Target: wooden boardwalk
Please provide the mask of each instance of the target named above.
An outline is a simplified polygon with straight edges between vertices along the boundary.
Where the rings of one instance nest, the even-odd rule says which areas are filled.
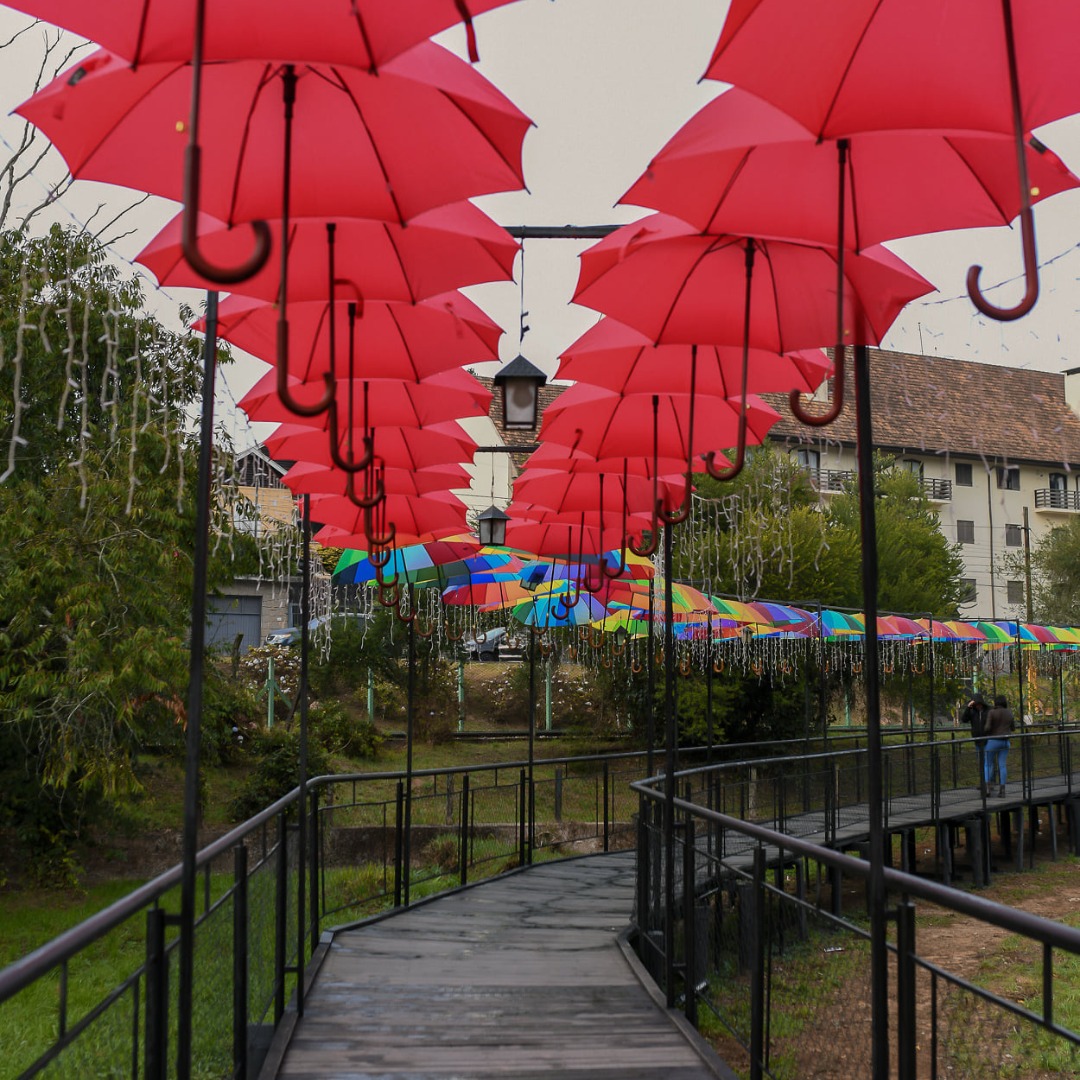
[[[334,938],[309,995],[277,1076],[291,1080],[475,1080],[558,1076],[564,1080],[708,1080],[731,1075],[680,1017],[671,1015],[638,978],[617,939],[629,922],[633,900],[635,854],[619,853],[545,864],[443,897]]]

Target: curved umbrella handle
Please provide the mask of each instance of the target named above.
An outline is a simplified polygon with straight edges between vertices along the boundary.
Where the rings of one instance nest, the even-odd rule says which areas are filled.
[[[805,411],[802,406],[799,391],[793,390],[789,392],[789,405],[792,413],[800,422],[808,426],[819,427],[831,424],[838,418],[844,407],[845,358],[846,350],[845,346],[837,345],[833,379],[834,384],[833,405],[826,414],[814,414]]]
[[[266,265],[272,252],[272,236],[268,223],[262,219],[251,222],[255,240],[254,250],[249,258],[238,266],[224,267],[212,264],[199,249],[198,217],[200,212],[201,180],[201,146],[195,142],[185,148],[183,191],[184,211],[182,225],[181,246],[185,260],[198,275],[216,283],[226,285],[242,282],[252,277]]]
[[[288,358],[288,321],[282,318],[278,320],[277,331],[276,392],[283,405],[291,412],[299,416],[314,417],[328,411],[334,416],[335,386],[332,375],[328,372],[324,373],[323,378],[326,389],[322,399],[311,405],[302,404],[294,399],[289,385]]]
[[[389,564],[393,552],[388,549],[384,551],[373,550],[368,552],[368,559],[379,571]]]
[[[746,446],[744,439],[739,444],[734,462],[727,468],[715,468],[716,451],[711,451],[706,454],[704,460],[706,471],[709,476],[719,481],[726,481],[735,478],[743,469],[746,458]]]
[[[419,637],[427,639],[432,637],[436,624],[432,622],[428,624],[427,628],[423,630],[421,623],[417,617],[417,613],[413,613],[413,619],[415,619],[414,628],[415,632]]]
[[[687,473],[686,478],[687,482],[683,499],[680,506],[670,511],[664,510],[662,501],[658,500],[656,507],[656,518],[664,524],[673,525],[680,524],[688,519],[691,510],[692,494],[691,474]]]
[[[370,544],[377,547],[390,547],[394,542],[396,535],[396,525],[391,523],[389,527],[389,533],[385,536],[378,536],[374,535],[375,530],[371,507],[364,510],[364,518],[365,534]]]
[[[445,637],[448,641],[456,643],[462,641],[464,636],[465,630],[464,626],[456,633],[451,630],[450,625],[444,615],[443,624],[443,629]]]
[[[386,496],[384,480],[381,476],[376,479],[374,493],[366,497],[358,495],[355,490],[355,473],[349,472],[347,477],[346,494],[352,504],[361,509],[374,509]]]
[[[1000,308],[987,301],[980,291],[979,279],[983,268],[979,265],[969,266],[966,282],[969,296],[976,308],[983,314],[998,321],[1012,321],[1022,317],[1031,311],[1039,298],[1040,286],[1033,214],[1029,205],[1022,210],[1020,216],[1025,284],[1025,293],[1019,303],[1010,308]]]
[[[374,459],[374,450],[373,437],[369,434],[363,437],[364,453],[359,461],[350,462],[341,452],[339,445],[339,426],[338,409],[336,404],[332,404],[328,411],[328,431],[330,455],[335,466],[350,474],[358,473],[369,467]]]
[[[653,512],[649,543],[640,547],[634,544],[632,540],[627,539],[627,546],[631,552],[639,557],[650,557],[655,554],[658,549],[660,536],[660,529],[657,517],[657,508],[660,504],[658,493],[658,395],[652,395],[653,431]],[[692,460],[692,444],[687,460]]]
[[[655,554],[658,549],[660,532],[659,528],[659,524],[654,516],[652,527],[650,531],[650,541],[646,544],[640,547],[634,543],[632,539],[627,538],[627,549],[638,557],[650,557]]]
[[[387,586],[380,584],[377,593],[377,601],[384,607],[389,609],[397,606],[400,601],[400,596],[399,587],[396,581],[393,585]]]

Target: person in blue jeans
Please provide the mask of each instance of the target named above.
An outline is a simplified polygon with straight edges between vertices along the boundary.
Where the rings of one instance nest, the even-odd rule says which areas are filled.
[[[987,712],[984,733],[987,737],[984,750],[984,779],[988,796],[991,792],[991,782],[996,768],[999,786],[997,796],[1003,799],[1006,795],[1007,769],[1007,758],[1010,745],[1009,736],[1014,728],[1014,717],[1004,695],[997,695],[994,700],[994,706]]]

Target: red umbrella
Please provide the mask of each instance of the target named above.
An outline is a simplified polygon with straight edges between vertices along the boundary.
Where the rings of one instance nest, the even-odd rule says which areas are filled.
[[[601,530],[598,525],[585,524],[579,519],[576,523],[568,521],[553,521],[537,522],[512,516],[512,520],[507,524],[506,543],[517,549],[531,552],[537,555],[574,559],[579,559],[583,556],[597,556],[622,546],[624,539],[620,528],[612,527]]]
[[[799,0],[734,0],[706,74],[744,88],[768,100],[822,138],[839,138],[865,131],[900,128],[999,132],[1013,135],[1020,194],[1026,280],[1025,297],[1015,308],[1002,310],[987,304],[978,291],[979,266],[969,269],[968,290],[981,312],[999,319],[1015,319],[1030,310],[1038,296],[1037,259],[1024,150],[1025,132],[1080,110],[1080,85],[1075,78],[1075,42],[1080,33],[1080,8],[1070,0],[1041,0],[1037,3],[988,5],[982,0],[850,0],[823,20],[818,9]]]
[[[693,346],[682,344],[655,345],[645,335],[612,319],[602,319],[562,352],[557,377],[604,387],[619,393],[689,393],[693,352],[697,352],[696,393],[724,397],[737,397],[741,391],[742,349],[734,346],[714,345]],[[808,393],[817,388],[832,368],[828,357],[819,350],[806,350],[785,355],[754,349],[749,352],[748,389],[757,392],[800,390]]]
[[[672,457],[655,457],[636,455],[631,457],[607,458],[598,459],[579,449],[573,449],[556,442],[541,442],[537,449],[527,458],[526,467],[531,474],[536,474],[543,470],[554,470],[573,473],[608,473],[621,476],[625,467],[628,475],[642,476],[650,479],[654,476],[680,479],[686,472],[687,462],[683,459]],[[692,473],[706,472],[704,461],[699,456],[690,463]],[[724,462],[723,455],[717,454],[717,460]]]
[[[535,475],[526,468],[514,483],[514,503],[546,508],[555,513],[571,511],[613,511],[617,514],[625,510],[631,514],[638,512],[650,513],[657,494],[653,484],[642,476],[556,472],[548,472]],[[677,506],[683,500],[685,483],[683,475],[659,483],[667,507]]]
[[[430,491],[444,491],[454,488],[468,488],[471,476],[462,465],[454,463],[427,467],[418,469],[386,468],[382,471],[385,489],[391,492],[422,495]],[[282,476],[282,482],[295,494],[309,494],[346,495],[349,489],[348,474],[337,468],[306,462],[297,462]]]
[[[487,215],[467,201],[421,213],[405,227],[394,223],[353,218],[295,218],[290,221],[288,300],[325,300],[328,295],[328,226],[333,226],[336,280],[366,300],[415,301],[467,285],[511,278],[518,243]],[[154,273],[160,285],[213,289],[215,285],[195,272],[184,259],[182,243],[183,215],[176,216],[137,255],[135,259]],[[217,265],[234,265],[246,256],[251,237],[203,213],[198,223],[200,250]],[[280,294],[279,270],[266,266],[244,282],[240,291],[247,296],[275,302]],[[269,221],[274,246],[280,245],[281,219]]]
[[[338,343],[347,343],[351,331],[356,343],[355,378],[373,377],[419,379],[468,363],[498,359],[498,341],[503,330],[465,296],[455,292],[416,304],[369,302],[351,308],[345,301],[332,304],[334,329]],[[331,370],[331,304],[311,300],[290,306],[290,326],[294,358],[291,374],[303,381],[315,381]],[[243,350],[263,359],[274,359],[279,315],[273,304],[233,295],[219,305],[219,335]],[[338,374],[345,375],[348,365],[338,357]]]
[[[201,118],[205,156],[200,209],[229,224],[291,215],[342,215],[403,223],[428,209],[481,194],[522,187],[521,143],[531,122],[494,86],[448,50],[428,41],[383,66],[377,75],[354,68],[314,64],[291,65],[255,60],[209,65],[203,73],[203,93],[227,105]],[[100,49],[42,89],[16,111],[45,132],[64,156],[74,177],[117,183],[181,201],[184,143],[177,135],[177,120],[186,116],[192,89],[192,65],[174,62],[146,63],[133,70],[125,61]],[[291,122],[287,123],[282,93],[295,91]],[[297,198],[282,206],[286,177]]]
[[[746,345],[779,353],[826,344],[835,336],[837,250],[826,246],[725,235],[713,237],[695,232],[689,225],[664,215],[655,215],[619,229],[582,253],[580,275],[573,301],[603,312],[637,329],[657,343],[698,343]],[[907,302],[933,291],[933,286],[890,252],[876,247],[845,259],[845,343],[878,343]],[[744,320],[747,288],[749,292],[749,322]]]
[[[456,496],[447,491],[426,493],[422,498],[408,494],[388,493],[378,510],[403,533],[413,534],[457,525],[460,533],[468,530],[465,523],[466,505]],[[356,534],[364,532],[364,510],[355,506],[349,499],[331,495],[311,497],[311,515],[314,520]]]
[[[307,0],[299,10],[295,0],[231,0],[226,4],[215,4],[205,29],[204,58],[213,61],[268,57],[281,60],[330,62],[366,68],[377,67],[421,41],[465,19],[472,40],[471,20],[474,16],[506,4],[512,0],[410,0],[406,9],[398,0]],[[106,4],[93,4],[83,0],[15,0],[7,5],[99,43],[136,64],[187,59],[191,56],[197,0],[111,0]]]
[[[563,443],[597,457],[621,457],[654,452],[661,457],[682,458],[685,473],[688,458],[708,451],[737,444],[740,415],[739,402],[721,398],[683,394],[621,394],[585,384],[578,384],[561,394],[545,411],[540,439]],[[752,395],[747,401],[747,423],[750,441],[757,443],[764,438],[778,417],[774,409]]]
[[[822,140],[785,112],[741,89],[733,88],[705,106],[676,133],[619,202],[649,207],[671,214],[710,234],[730,233],[835,244],[857,251],[884,240],[941,230],[1009,224],[1021,208],[1013,140],[997,133],[894,130],[859,132],[843,137],[843,165],[838,170],[838,139]],[[1080,184],[1053,152],[1034,140],[1025,149],[1031,191],[1038,200]],[[838,184],[846,183],[845,218],[841,232],[837,220]]]
[[[439,464],[471,461],[476,444],[455,422],[422,428],[378,427],[372,434],[375,454],[386,467],[417,469]],[[269,454],[276,459],[286,461],[300,461],[327,466],[332,464],[328,432],[296,424],[283,424],[263,442]],[[361,428],[354,434],[355,444],[359,446],[367,431]]]
[[[337,409],[359,418],[370,413],[380,426],[418,427],[469,416],[487,416],[493,395],[473,376],[459,367],[415,381],[376,378],[350,381],[338,379],[334,384]],[[252,422],[289,422],[294,418],[277,395],[277,372],[271,371],[264,374],[238,403]],[[326,391],[323,384],[305,383],[292,379],[290,392],[300,402],[315,401]],[[297,418],[297,423],[320,427],[328,426],[327,413],[309,418]]]

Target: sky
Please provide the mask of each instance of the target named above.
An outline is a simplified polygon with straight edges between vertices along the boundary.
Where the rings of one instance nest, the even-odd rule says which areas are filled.
[[[481,71],[537,123],[525,140],[524,162],[529,191],[478,198],[477,203],[503,225],[618,224],[641,216],[642,210],[614,205],[675,130],[724,86],[700,79],[723,22],[727,4],[713,0],[520,0],[476,19]],[[888,245],[940,290],[908,306],[881,345],[885,348],[1052,371],[1080,366],[1080,192],[1066,192],[1036,207],[1040,262],[1044,263],[1041,300],[1029,317],[1007,325],[979,316],[965,294],[964,280],[969,263],[983,263],[985,283],[1008,282],[1021,272],[1019,235],[1009,229],[977,229],[892,242]],[[465,291],[505,328],[500,357],[506,362],[520,351],[549,374],[556,372],[558,353],[597,319],[596,313],[569,304],[577,274],[577,254],[588,242],[532,239],[524,247],[524,282],[488,284]],[[39,27],[3,50],[0,68],[0,138],[8,145],[18,140],[22,121],[6,115],[28,95],[41,54]],[[102,205],[95,220],[104,221],[131,196],[95,183],[78,182],[55,211],[59,220],[85,221]],[[126,219],[132,231],[112,245],[118,259],[129,260],[176,211],[175,204],[154,200]],[[235,403],[266,367],[243,359],[225,372],[218,415],[233,417]],[[1080,174],[1080,120],[1071,118],[1042,129],[1039,136]],[[159,291],[147,274],[150,305],[165,319],[174,319],[179,301],[196,304],[200,295],[184,290]],[[64,171],[56,161],[44,163],[25,187],[30,199]],[[25,16],[0,8],[0,42],[29,22]],[[1022,293],[1022,282],[1014,281],[988,294],[998,304],[1012,304]],[[463,53],[464,33],[453,29],[439,40]],[[236,444],[248,445],[243,417],[232,419]],[[522,341],[519,331],[523,307],[528,330]],[[492,374],[495,364],[476,368]]]

